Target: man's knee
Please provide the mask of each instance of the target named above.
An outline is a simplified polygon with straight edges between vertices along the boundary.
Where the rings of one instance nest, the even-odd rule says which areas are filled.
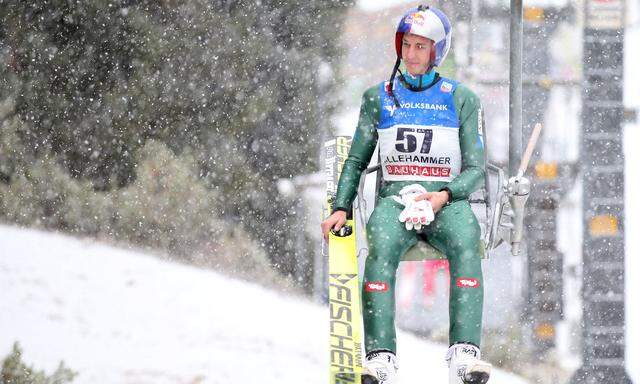
[[[460,240],[458,243],[461,249],[466,249],[472,250],[476,252],[481,240],[481,232],[478,222],[474,221],[463,228],[460,233]]]
[[[438,227],[438,232],[445,240],[448,249],[459,251],[472,249],[474,250],[480,244],[481,236],[481,229],[477,220],[468,204],[465,206],[456,207],[455,211],[446,212],[446,215],[436,219],[440,219],[440,223],[436,223]]]
[[[371,266],[375,263],[379,263],[386,268],[387,265],[397,266],[402,255],[402,253],[416,242],[415,235],[406,231],[403,224],[397,219],[402,209],[397,202],[390,198],[384,198],[379,200],[367,224],[367,240],[369,248],[369,254],[367,258],[367,267]]]
[[[386,242],[393,241],[392,236],[397,229],[396,227],[401,224],[398,220],[398,217],[401,211],[396,202],[390,198],[384,198],[379,200],[375,208],[366,225],[367,233],[367,239],[370,246],[375,246],[376,243],[380,241]]]

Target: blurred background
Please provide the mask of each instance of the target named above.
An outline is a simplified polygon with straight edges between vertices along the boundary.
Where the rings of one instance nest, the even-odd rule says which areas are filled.
[[[0,359],[6,356],[0,383],[34,380],[39,368],[62,381],[111,383],[326,382],[327,350],[326,271],[319,228],[326,192],[322,145],[335,134],[354,134],[361,95],[369,87],[389,77],[395,60],[392,35],[401,16],[416,0],[292,1],[158,0],[0,1]],[[495,366],[520,376],[496,376],[510,382],[567,383],[580,366],[621,368],[636,382],[640,381],[640,329],[640,307],[628,298],[640,285],[634,280],[640,243],[632,236],[640,231],[640,205],[633,200],[640,160],[633,145],[640,142],[640,75],[633,70],[640,64],[640,0],[525,0],[523,66],[524,138],[538,121],[545,126],[529,171],[534,187],[528,206],[525,255],[513,257],[506,246],[493,251],[483,267],[486,280],[483,353]],[[439,72],[468,84],[482,99],[485,110],[489,161],[505,168],[508,159],[509,91],[509,0],[441,1],[425,2],[443,9],[453,23],[453,48]],[[396,312],[402,336],[403,383],[422,376],[426,359],[442,380],[448,323],[448,276],[446,263],[402,263]],[[366,194],[371,199],[372,180],[368,180]],[[598,289],[584,289],[590,280]],[[360,240],[362,259],[367,246]],[[602,351],[598,345],[617,345]]]

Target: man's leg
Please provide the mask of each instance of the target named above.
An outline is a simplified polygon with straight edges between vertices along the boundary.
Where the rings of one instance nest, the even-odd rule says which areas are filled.
[[[442,208],[437,214],[433,223],[427,227],[427,240],[446,255],[449,261],[450,271],[450,298],[449,303],[450,321],[449,344],[464,342],[480,346],[482,328],[483,286],[481,263],[481,254],[480,228],[476,218],[467,201],[456,201]]]
[[[363,315],[365,335],[365,349],[366,353],[377,350],[386,350],[396,353],[395,308],[395,284],[396,272],[402,255],[417,242],[415,231],[408,231],[398,217],[404,207],[389,197],[379,200],[367,224],[367,239],[369,250],[365,266],[363,289]]]

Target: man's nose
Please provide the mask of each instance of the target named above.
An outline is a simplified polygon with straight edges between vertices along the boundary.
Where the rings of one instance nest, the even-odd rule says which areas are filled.
[[[407,56],[409,59],[413,59],[415,55],[415,48],[413,46],[409,46],[407,50]]]

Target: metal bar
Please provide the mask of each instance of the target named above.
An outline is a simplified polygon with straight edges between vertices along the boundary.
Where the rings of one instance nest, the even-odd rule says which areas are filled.
[[[374,172],[375,172],[381,169],[381,165],[379,164],[376,165],[371,167],[368,167],[365,171],[366,175],[367,174]]]
[[[517,171],[522,152],[522,63],[523,29],[522,17],[523,13],[523,5],[522,0],[511,0],[510,15],[510,72],[509,95],[510,104],[509,107],[509,176],[515,176]]]

